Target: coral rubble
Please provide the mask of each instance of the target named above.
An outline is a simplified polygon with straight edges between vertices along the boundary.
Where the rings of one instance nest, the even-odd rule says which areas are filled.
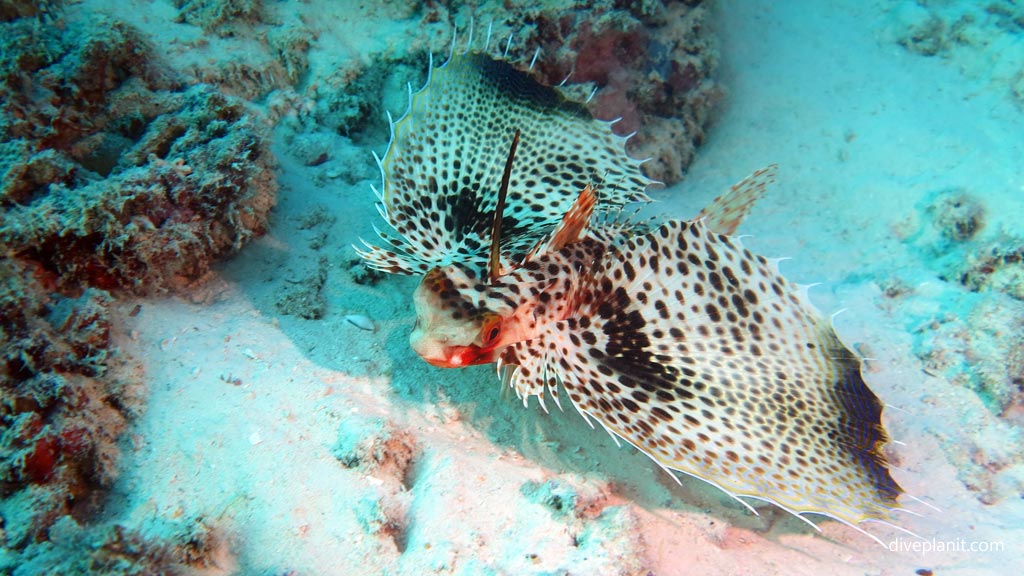
[[[0,512],[5,524],[4,545],[18,549],[34,541],[44,539],[50,526],[61,517],[88,518],[98,503],[97,498],[116,478],[119,450],[117,442],[129,418],[141,409],[141,395],[137,387],[122,376],[132,369],[112,356],[110,307],[111,299],[105,292],[89,288],[78,299],[46,294],[33,279],[31,269],[10,261],[0,263],[0,372],[0,419],[4,431],[0,440]]]
[[[367,490],[359,499],[354,511],[361,527],[365,533],[374,535],[393,545],[398,553],[404,552],[406,544],[407,515],[411,499],[409,492],[415,459],[420,450],[413,434],[382,418],[353,418],[343,424],[332,452],[343,467],[358,470],[375,477],[374,487]]]
[[[987,205],[980,199],[959,187],[931,193],[921,205],[922,223],[917,233],[908,238],[943,283],[940,287],[957,306],[950,311],[921,318],[913,331],[918,334],[916,352],[929,370],[973,391],[993,413],[1019,421],[1024,400],[1024,346],[1014,336],[1024,330],[1024,293],[1021,288],[1024,277],[1024,242],[1005,231],[985,229]]]
[[[83,31],[60,35],[24,19],[5,24],[5,76],[1,79],[6,103],[0,129],[5,143],[0,162],[0,212],[6,224],[0,231],[0,246],[15,257],[39,264],[61,291],[76,292],[87,286],[144,294],[180,289],[203,278],[213,261],[235,251],[266,228],[267,213],[274,204],[276,185],[271,169],[274,163],[260,122],[241,102],[202,85],[185,89],[158,63],[152,47],[137,31],[122,23],[101,21],[91,37]]]
[[[222,534],[198,519],[183,519],[175,522],[151,520],[139,529],[129,529],[115,522],[89,529],[84,528],[66,516],[56,522],[47,541],[30,545],[14,574],[102,574],[114,576],[140,576],[156,574],[193,574],[200,570],[212,568],[231,569],[233,562]]]
[[[886,10],[891,19],[890,34],[893,40],[911,53],[952,60],[966,76],[978,78],[988,90],[995,86],[1024,110],[1024,49],[1018,39],[1024,28],[1024,5],[1015,0],[994,0],[987,2],[944,2],[932,1],[904,2],[888,0]]]
[[[980,408],[962,436],[940,433],[946,452],[956,464],[961,481],[986,505],[1024,494],[1024,463],[1017,448],[1024,426],[1024,344],[1018,336],[1024,331],[1024,297],[1020,289],[1024,275],[1024,245],[1017,232],[986,221],[997,220],[984,196],[956,187],[929,193],[918,206],[919,218],[915,231],[903,239],[915,249],[934,278],[912,287],[896,280],[883,288],[892,305],[912,310],[909,330],[914,336],[913,350],[927,373],[943,378],[973,395]]]

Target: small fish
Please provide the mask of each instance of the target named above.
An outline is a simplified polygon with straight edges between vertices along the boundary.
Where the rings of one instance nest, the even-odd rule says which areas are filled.
[[[424,274],[414,296],[416,323],[409,343],[424,360],[442,368],[495,362],[499,376],[525,402],[535,395],[545,409],[547,395],[561,408],[563,392],[583,417],[636,447],[670,473],[679,471],[715,485],[754,511],[743,497],[771,502],[818,528],[802,515],[812,513],[837,519],[878,540],[857,525],[868,520],[889,524],[903,489],[892,479],[882,449],[888,439],[881,423],[882,404],[861,377],[861,362],[808,302],[804,289],[783,279],[775,262],[748,251],[733,233],[775,176],[775,166],[757,172],[712,202],[692,220],[671,220],[658,225],[630,223],[614,216],[623,203],[645,201],[648,181],[607,126],[561,100],[558,94],[489,55],[465,52],[433,72],[427,86],[411,98],[410,110],[394,127],[394,138],[381,165],[384,180],[381,212],[400,237],[381,235],[391,248],[368,247],[360,252],[371,266],[391,272]],[[513,132],[521,126],[521,144],[505,157]],[[503,229],[495,210],[507,198]],[[488,260],[488,243],[497,255]]]

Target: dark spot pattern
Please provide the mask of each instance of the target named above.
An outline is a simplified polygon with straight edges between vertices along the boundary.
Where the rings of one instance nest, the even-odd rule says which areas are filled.
[[[502,226],[502,253],[509,262],[517,254],[523,254],[559,221],[587,184],[602,183],[599,210],[610,210],[627,203],[649,200],[643,191],[653,183],[640,172],[640,163],[625,156],[623,138],[614,134],[608,124],[595,121],[583,106],[567,100],[554,89],[540,84],[511,64],[481,53],[456,54],[449,62],[430,71],[430,84],[414,95],[410,113],[393,123],[393,137],[381,163],[383,208],[388,223],[397,235],[381,232],[382,246],[368,246],[359,252],[371,267],[392,273],[421,275],[446,262],[456,262],[479,268],[485,267],[497,197],[508,149],[517,128],[521,135],[511,175]]]
[[[520,395],[556,394],[559,384],[583,413],[596,419],[664,465],[708,480],[733,494],[764,497],[794,512],[818,511],[854,524],[870,518],[888,519],[901,490],[891,476],[881,450],[887,438],[881,423],[882,404],[861,378],[859,359],[839,341],[832,329],[766,259],[754,255],[697,222],[672,221],[649,233],[624,242],[612,231],[593,230],[579,258],[565,250],[542,258],[540,269],[555,261],[562,270],[584,271],[573,299],[580,303],[569,318],[543,322],[538,337],[508,346],[501,358],[505,364],[520,367],[510,379]],[[681,277],[677,262],[694,260],[702,263]],[[715,262],[718,272],[707,272],[706,261]],[[555,358],[569,358],[568,369]]]

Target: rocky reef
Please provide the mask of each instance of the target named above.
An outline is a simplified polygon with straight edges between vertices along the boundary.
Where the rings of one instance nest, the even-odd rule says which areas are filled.
[[[119,451],[117,441],[131,415],[141,409],[141,390],[109,370],[114,361],[111,345],[110,297],[101,290],[87,289],[78,299],[45,293],[30,277],[32,269],[10,262],[0,263],[0,315],[3,319],[0,346],[3,351],[0,367],[0,418],[4,430],[0,444],[0,493],[4,495],[3,518],[28,516],[32,521],[5,522],[6,543],[18,547],[41,538],[59,516],[72,514],[86,517],[95,506],[95,490],[107,487],[116,476]],[[24,510],[17,515],[12,507]]]
[[[0,557],[0,572],[8,574],[147,574],[175,572],[176,567],[201,567],[223,551],[215,530],[193,519],[179,519],[172,528],[147,531],[95,520],[118,473],[121,450],[120,440],[131,420],[143,410],[145,392],[136,363],[117,353],[113,343],[112,298],[104,291],[89,287],[76,299],[44,291],[33,279],[32,267],[10,260],[0,262],[0,424],[0,542],[5,552]]]
[[[157,59],[152,46],[134,29],[123,23],[102,20],[64,34],[30,18],[6,23],[2,88],[6,105],[0,126],[4,144],[0,160],[0,212],[6,224],[0,231],[0,245],[14,257],[38,264],[41,273],[56,290],[72,293],[89,286],[143,294],[179,290],[203,278],[215,260],[228,255],[265,230],[268,212],[275,202],[274,160],[266,147],[265,128],[243,103],[203,85],[187,88]]]
[[[31,573],[154,573],[198,561],[202,553],[179,553],[189,540],[202,550],[195,523],[183,523],[184,545],[112,524],[93,524],[117,475],[123,432],[144,407],[144,377],[135,361],[119,353],[113,341],[118,296],[184,292],[204,280],[213,265],[265,231],[277,188],[265,123],[245,102],[204,85],[192,85],[160,58],[153,43],[131,25],[105,16],[66,12],[60,3],[0,2],[0,252],[0,423],[0,544],[13,554],[2,554],[0,572]]]

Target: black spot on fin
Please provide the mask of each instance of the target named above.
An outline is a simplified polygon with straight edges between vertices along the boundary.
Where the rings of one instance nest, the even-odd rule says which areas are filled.
[[[871,479],[880,497],[884,500],[894,502],[903,491],[891,476],[881,449],[888,440],[881,421],[883,405],[877,396],[869,389],[862,376],[860,361],[854,357],[837,341],[838,349],[833,349],[832,355],[841,366],[841,371],[835,385],[839,402],[845,412],[838,422],[841,429],[841,435],[846,441],[842,443]]]
[[[482,79],[500,89],[507,97],[527,103],[535,109],[544,110],[559,110],[574,116],[589,120],[592,115],[580,104],[567,100],[553,88],[541,84],[528,74],[520,71],[507,62],[494,59],[481,53],[469,56],[480,71]]]

